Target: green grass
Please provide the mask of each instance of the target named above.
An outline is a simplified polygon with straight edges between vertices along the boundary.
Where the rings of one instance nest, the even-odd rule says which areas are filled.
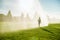
[[[24,30],[15,32],[3,33],[4,34],[0,33],[0,40],[40,40],[38,39],[43,40],[60,40],[60,24],[49,24],[49,26],[41,28],[32,29],[28,30]]]

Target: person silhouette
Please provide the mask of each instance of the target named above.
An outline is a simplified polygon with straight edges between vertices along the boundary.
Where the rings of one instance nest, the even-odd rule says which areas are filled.
[[[38,21],[38,26],[40,27],[41,20],[39,16]],[[40,30],[38,30],[39,34],[38,35],[39,40],[40,40]]]
[[[41,20],[39,16],[38,23],[39,28],[40,26]]]

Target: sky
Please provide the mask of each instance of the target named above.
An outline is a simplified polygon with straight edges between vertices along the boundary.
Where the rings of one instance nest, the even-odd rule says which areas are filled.
[[[54,16],[60,16],[60,0],[40,0],[42,5],[43,9],[48,12],[49,15],[53,16],[56,15]],[[58,18],[59,18],[60,17],[58,17]]]
[[[40,17],[42,21],[41,20],[41,25],[48,25],[48,21],[47,16],[51,17],[49,18],[54,18],[52,17],[60,19],[60,0],[0,0],[0,15],[1,13],[7,15],[8,11],[11,10],[12,15],[15,16],[21,16],[21,12],[22,13],[26,16],[26,14],[29,14],[30,18],[33,18],[35,13],[37,13]]]
[[[52,16],[56,16],[58,18],[60,14],[60,0],[41,0],[39,1],[44,11],[48,13],[48,15]],[[21,10],[20,10],[22,6],[20,6],[20,1],[18,0],[0,0],[0,13],[7,14],[8,10],[11,10],[13,15],[18,15],[16,14],[21,15],[19,14]],[[31,4],[33,3],[27,4],[27,5],[31,7],[32,6],[34,5],[29,5]],[[27,8],[25,6],[23,7]],[[25,2],[27,2],[26,0]],[[27,10],[28,9],[26,9],[26,10]],[[30,10],[30,9],[29,8],[29,10]],[[33,10],[32,9],[32,11],[33,11]],[[33,15],[33,14],[32,13],[32,15]]]

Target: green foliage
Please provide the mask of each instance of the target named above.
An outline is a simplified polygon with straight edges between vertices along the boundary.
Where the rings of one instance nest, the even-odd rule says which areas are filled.
[[[60,40],[60,24],[49,24],[49,26],[41,28],[32,29],[28,30],[24,30],[15,32],[5,33],[1,34],[3,33],[0,33],[0,40],[40,40],[38,39],[43,40]]]

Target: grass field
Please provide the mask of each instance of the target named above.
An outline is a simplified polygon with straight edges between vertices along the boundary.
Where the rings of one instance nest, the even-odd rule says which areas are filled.
[[[43,27],[33,29],[27,30],[25,30],[14,32],[2,33],[4,34],[0,33],[0,40],[60,40],[60,24],[49,24],[49,26],[45,27],[41,28]]]

